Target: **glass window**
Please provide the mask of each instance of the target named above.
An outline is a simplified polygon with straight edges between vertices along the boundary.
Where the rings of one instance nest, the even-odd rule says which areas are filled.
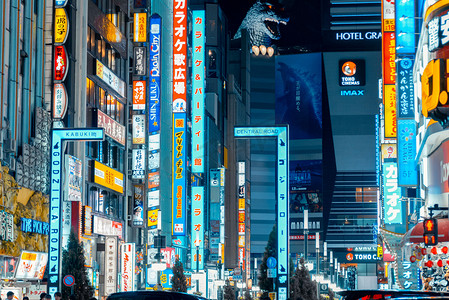
[[[124,120],[125,118],[124,113],[125,115],[124,108],[125,108],[123,104],[121,102],[117,101],[117,110],[116,114],[117,116],[116,121],[123,125],[124,125]]]
[[[86,78],[86,100],[89,105],[93,107],[95,106],[95,86],[93,82],[88,78]]]
[[[117,101],[113,96],[109,95],[107,97],[107,113],[111,118],[116,119],[116,106]]]
[[[104,112],[106,112],[107,111],[106,106],[107,102],[106,98],[106,94],[104,90],[101,88],[99,88],[99,109]]]

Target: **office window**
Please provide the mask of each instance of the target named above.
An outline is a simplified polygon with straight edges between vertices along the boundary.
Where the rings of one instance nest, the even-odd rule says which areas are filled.
[[[356,196],[356,202],[375,203],[377,202],[378,187],[359,187],[357,188],[356,189],[356,193],[355,198]]]
[[[121,102],[117,101],[117,109],[116,113],[117,117],[116,116],[116,121],[123,125],[125,125],[125,118],[124,114],[125,114],[124,110],[125,106]]]
[[[86,78],[86,100],[89,106],[95,107],[95,86],[93,82],[88,78]]]
[[[113,96],[109,95],[107,97],[107,109],[106,113],[112,118],[115,120],[116,118],[116,105],[117,101]]]
[[[107,103],[106,94],[104,90],[102,88],[98,87],[99,93],[98,104],[99,102],[99,109],[104,112],[108,111],[106,109]]]

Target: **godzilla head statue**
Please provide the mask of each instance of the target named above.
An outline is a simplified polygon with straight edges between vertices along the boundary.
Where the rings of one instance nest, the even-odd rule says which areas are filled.
[[[250,41],[254,51],[255,46],[259,49],[261,46],[268,47],[272,46],[272,40],[279,40],[281,36],[280,31],[280,24],[286,25],[289,20],[289,18],[285,16],[283,9],[279,4],[274,4],[268,1],[262,0],[258,0],[250,9],[236,33],[234,39],[241,38],[242,30],[246,29],[249,35]]]

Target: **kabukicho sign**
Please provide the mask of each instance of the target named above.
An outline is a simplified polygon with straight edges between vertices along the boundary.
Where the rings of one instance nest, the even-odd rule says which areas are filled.
[[[64,8],[56,8],[55,10],[54,21],[55,19],[54,28],[54,43],[57,44],[64,44],[66,41],[68,36],[69,28],[68,16]]]
[[[67,75],[68,71],[68,65],[69,63],[66,50],[64,46],[55,46],[54,56],[54,81],[64,81]]]
[[[52,116],[53,114],[53,119],[63,119],[66,113],[67,109],[67,92],[65,87],[63,83],[56,83],[54,84],[53,103],[53,109]]]

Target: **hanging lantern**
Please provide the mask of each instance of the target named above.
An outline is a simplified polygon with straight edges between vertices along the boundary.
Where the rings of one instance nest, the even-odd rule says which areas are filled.
[[[433,264],[433,261],[430,260],[425,263],[425,264],[428,268],[432,268]]]
[[[416,256],[412,255],[411,257],[410,255],[410,262],[414,263],[415,261],[416,263]]]
[[[422,255],[426,255],[427,253],[427,249],[425,248],[421,248],[421,251]]]
[[[416,259],[419,261],[422,260],[423,256],[421,253],[422,252],[418,252],[416,255]]]
[[[442,267],[443,266],[443,262],[441,259],[437,261],[437,265],[438,267]]]
[[[437,252],[437,248],[436,247],[432,247],[431,252],[431,253],[435,255],[439,252]]]
[[[448,248],[449,247],[445,246],[441,248],[441,250],[443,254],[447,254],[448,252]]]

